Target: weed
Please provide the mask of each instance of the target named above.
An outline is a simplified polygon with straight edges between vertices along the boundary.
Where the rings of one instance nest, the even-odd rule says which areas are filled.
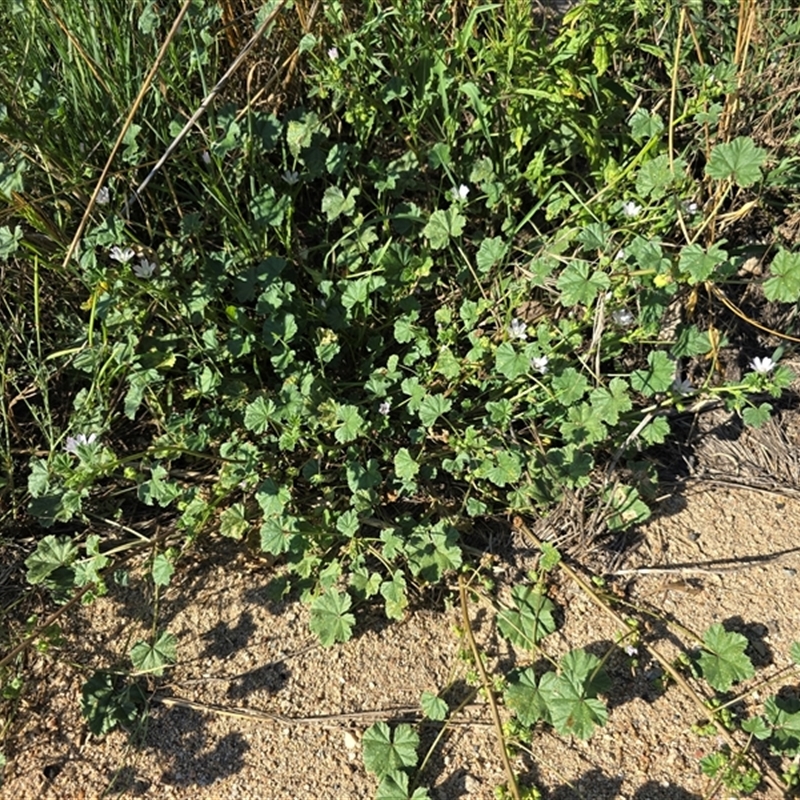
[[[5,60],[0,135],[3,394],[0,491],[12,517],[35,519],[41,535],[25,562],[30,585],[46,587],[57,602],[100,595],[123,553],[143,549],[154,590],[169,585],[184,553],[201,538],[219,535],[254,546],[285,565],[276,593],[296,592],[311,606],[311,629],[325,647],[351,639],[364,613],[378,604],[389,619],[403,618],[413,589],[442,584],[470,569],[465,533],[483,519],[544,515],[580,492],[601,534],[645,521],[656,475],[641,459],[647,447],[667,441],[676,415],[715,402],[739,413],[746,425],[762,425],[793,378],[781,348],[762,339],[736,355],[743,374],[722,367],[719,354],[738,346],[723,334],[718,315],[734,313],[748,329],[796,343],[799,337],[748,317],[738,305],[742,281],[785,310],[800,300],[800,259],[785,245],[770,251],[763,289],[743,275],[751,245],[736,231],[765,195],[787,197],[798,162],[789,137],[776,146],[749,128],[740,104],[751,51],[750,4],[722,4],[709,25],[695,2],[663,15],[654,3],[586,0],[570,10],[556,32],[541,28],[525,3],[465,6],[405,0],[393,4],[267,4],[251,22],[267,41],[248,44],[249,74],[263,81],[263,93],[225,68],[242,33],[212,1],[187,2],[180,27],[149,4],[61,3],[50,12],[29,0],[17,0],[0,13],[0,50]],[[509,678],[503,697],[525,727],[543,720],[564,735],[587,736],[605,720],[603,662],[579,649],[542,674],[527,669]],[[537,647],[554,628],[551,600],[538,586],[516,588],[497,625],[514,646]],[[84,697],[96,731],[130,719],[139,707],[132,685],[98,672]],[[715,688],[747,677],[739,642],[709,630],[699,668]],[[134,670],[156,676],[177,659],[177,641],[154,623],[152,636],[130,651]],[[404,770],[413,748],[380,730],[382,752]],[[169,530],[151,538],[137,529],[138,520],[161,511],[171,515]],[[133,537],[120,543],[85,530],[88,519]],[[263,73],[265,52],[284,54],[268,78]],[[408,791],[400,770],[386,796]],[[787,115],[772,107],[776,130]]]

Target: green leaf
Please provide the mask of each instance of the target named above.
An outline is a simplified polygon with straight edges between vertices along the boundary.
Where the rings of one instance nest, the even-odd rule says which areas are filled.
[[[287,125],[286,138],[291,154],[295,157],[299,157],[302,150],[311,146],[313,135],[317,132],[323,130],[323,126],[321,125],[317,114],[313,112],[306,112],[300,120],[290,120]]]
[[[277,556],[294,550],[299,536],[296,527],[296,520],[291,517],[287,519],[277,518],[265,520],[260,529],[260,544],[262,551]]]
[[[132,729],[144,711],[146,698],[137,684],[125,684],[109,672],[98,671],[82,685],[81,714],[86,718],[88,728],[94,736],[102,737],[120,724]]]
[[[358,599],[371,598],[379,592],[382,582],[382,578],[380,574],[376,572],[371,572],[365,567],[359,567],[351,570],[350,581],[350,586],[355,590]]]
[[[77,556],[78,550],[70,538],[47,535],[38,543],[36,550],[24,561],[27,568],[27,582],[33,585],[40,584],[59,568],[70,566]]]
[[[236,503],[222,512],[220,519],[220,532],[224,537],[240,540],[246,532],[249,526],[246,516],[246,511],[244,505],[240,503]]]
[[[403,447],[396,452],[394,458],[394,465],[395,473],[400,480],[405,481],[413,481],[419,471],[420,467],[411,455],[407,448]]]
[[[446,247],[451,238],[458,237],[462,234],[466,219],[456,208],[452,207],[445,210],[435,210],[422,231],[425,237],[429,239],[431,250],[438,250]]]
[[[310,628],[316,634],[324,647],[330,646],[336,642],[344,642],[350,639],[352,635],[352,629],[355,624],[355,617],[348,612],[352,603],[350,596],[346,593],[341,593],[331,587],[325,593],[314,600],[311,605]]]
[[[431,427],[437,419],[447,413],[452,408],[452,401],[441,394],[427,394],[421,402],[418,412],[422,424],[426,427]]]
[[[434,370],[442,374],[450,381],[454,381],[461,375],[461,363],[448,346],[442,346],[439,352],[437,360],[434,366]]]
[[[401,571],[397,570],[394,574],[391,580],[383,582],[380,586],[380,593],[385,601],[385,612],[388,619],[400,620],[404,618],[406,609],[408,605],[408,599],[406,589],[406,581]]]
[[[604,668],[602,662],[598,657],[580,648],[568,652],[561,658],[560,665],[561,675],[575,686],[580,688],[584,695],[588,697],[594,697],[598,694],[606,692],[611,688],[611,681]]]
[[[252,198],[249,207],[255,229],[263,231],[270,227],[276,228],[282,226],[287,211],[291,204],[290,196],[283,194],[278,194],[273,187],[267,186]]]
[[[399,772],[392,772],[382,778],[375,795],[375,800],[431,800],[430,796],[427,789],[423,787],[417,787],[411,795],[408,794],[409,788],[409,777],[405,773]]]
[[[462,564],[462,552],[458,545],[459,537],[458,529],[441,521],[432,526],[417,526],[405,545],[410,572],[422,580],[434,584],[439,583],[446,572],[457,570]]]
[[[611,232],[610,226],[605,223],[588,223],[577,235],[577,239],[584,245],[584,249],[588,251],[602,251],[606,249]]]
[[[699,330],[696,325],[679,325],[677,331],[677,335],[675,343],[672,347],[671,354],[676,357],[691,357],[704,355],[711,350],[711,340],[708,332]]]
[[[31,473],[28,478],[28,491],[34,499],[42,496],[48,491],[50,475],[47,461],[44,459],[32,458],[30,464]]]
[[[287,486],[281,485],[277,485],[273,479],[267,478],[257,487],[255,495],[256,500],[265,518],[278,517],[282,515],[286,506],[291,501],[291,491]]]
[[[129,654],[135,670],[160,677],[163,673],[165,666],[176,662],[176,638],[168,632],[163,632],[152,645],[142,641],[137,642],[131,649]]]
[[[366,769],[380,778],[403,769],[413,767],[418,763],[417,748],[419,744],[419,737],[410,725],[404,723],[397,726],[393,733],[385,722],[380,721],[372,725],[365,731],[362,741],[362,747],[364,763]]]
[[[154,557],[152,568],[152,575],[154,583],[159,586],[166,586],[169,584],[175,568],[171,560],[164,553],[160,553]]]
[[[764,740],[770,737],[773,731],[772,726],[767,723],[763,716],[758,716],[745,720],[741,724],[742,729],[746,732],[754,735],[756,739]]]
[[[516,483],[519,479],[522,471],[522,467],[519,456],[514,452],[505,450],[501,450],[493,454],[492,459],[488,461],[489,468],[485,470],[481,469],[481,474],[487,478],[495,485],[499,487],[504,487],[507,485]]]
[[[557,696],[550,700],[548,704],[552,723],[557,732],[564,736],[572,735],[585,740],[591,738],[597,726],[603,727],[608,721],[608,713],[605,704],[594,698],[585,698],[570,684],[559,680],[559,688]]]
[[[19,244],[22,240],[24,235],[22,229],[17,224],[13,231],[7,226],[0,226],[0,260],[5,261],[18,250]]]
[[[495,355],[495,366],[497,371],[509,380],[514,380],[519,377],[528,373],[530,369],[530,360],[523,352],[517,351],[510,342],[502,342],[497,348]]]
[[[767,152],[756,146],[750,137],[738,137],[730,142],[717,144],[712,151],[705,169],[707,176],[719,180],[732,179],[739,187],[749,187],[761,179],[761,167],[766,160]]]
[[[670,433],[670,424],[668,419],[663,416],[656,416],[640,431],[640,435],[644,442],[648,444],[661,444],[665,442]]]
[[[640,369],[633,372],[630,378],[631,385],[633,389],[647,396],[652,396],[658,393],[666,392],[671,386],[674,380],[675,366],[664,351],[657,350],[649,352],[648,357],[649,370]]]
[[[332,222],[342,215],[348,216],[352,216],[355,209],[355,198],[360,194],[360,190],[355,187],[351,188],[346,196],[341,189],[335,186],[330,186],[326,190],[323,196],[322,203],[322,210],[326,215],[328,222]]]
[[[357,512],[351,508],[340,514],[336,521],[336,529],[348,538],[353,538],[357,533],[360,527],[360,521]]]
[[[512,601],[515,608],[502,610],[498,615],[497,622],[500,632],[515,645],[533,651],[537,643],[557,628],[552,614],[555,609],[554,604],[545,596],[531,587],[517,586],[512,589]]]
[[[767,423],[771,416],[772,408],[771,404],[765,402],[756,407],[747,407],[742,412],[742,419],[747,427],[758,428]]]
[[[792,303],[796,303],[800,298],[800,253],[791,253],[781,248],[776,255],[770,267],[771,277],[765,281],[763,288],[766,300]]]
[[[504,693],[505,704],[514,711],[519,721],[526,726],[534,726],[539,720],[550,721],[547,703],[538,686],[535,672],[533,668],[527,668],[514,680],[509,681]]]
[[[800,701],[793,697],[785,697],[771,696],[764,703],[765,718],[773,727],[772,735],[786,755],[795,756],[800,752]]]
[[[587,379],[573,367],[569,367],[554,377],[552,383],[553,390],[559,403],[564,407],[569,407],[578,402],[583,396],[586,390],[588,383]]]
[[[795,664],[800,665],[800,642],[796,641],[791,644],[790,650],[790,656]]]
[[[623,530],[631,525],[643,522],[649,518],[651,512],[648,506],[640,499],[638,491],[634,487],[623,484],[617,484],[604,491],[604,499],[610,506],[613,512],[605,521],[610,530]]]
[[[636,181],[636,191],[640,196],[658,199],[663,198],[676,179],[684,174],[687,164],[681,159],[675,159],[672,165],[674,172],[672,170],[668,154],[661,154],[644,164],[639,171]]]
[[[448,705],[445,701],[436,694],[424,690],[421,696],[421,708],[426,717],[432,720],[441,721],[446,719],[449,710]]]
[[[706,281],[710,278],[718,264],[725,262],[728,256],[727,252],[721,247],[720,243],[714,243],[707,252],[698,244],[689,244],[681,250],[679,261],[679,268],[681,272],[689,277],[688,284],[692,285]]]
[[[652,138],[662,132],[664,128],[664,124],[659,115],[653,113],[643,108],[639,107],[632,115],[628,123],[630,127],[632,137],[637,143],[641,143]]]
[[[268,430],[270,421],[274,418],[277,408],[274,402],[263,397],[259,397],[249,404],[245,410],[244,422],[247,429],[257,434],[261,434]]]
[[[170,505],[180,494],[180,487],[176,484],[166,480],[169,476],[168,472],[161,464],[151,467],[151,479],[140,484],[138,488],[138,496],[147,506],[156,503],[163,507]]]
[[[751,678],[755,673],[751,660],[745,653],[749,641],[741,634],[726,631],[722,625],[717,623],[713,625],[707,630],[703,640],[705,648],[699,658],[699,664],[704,678],[716,691],[727,692],[734,683]]]
[[[484,276],[488,274],[492,268],[505,257],[507,250],[507,243],[500,237],[490,237],[482,240],[476,256],[476,263],[480,274]]]
[[[539,568],[545,572],[551,571],[561,560],[561,554],[551,543],[544,541],[541,544],[542,555],[539,562]]]
[[[363,433],[364,421],[357,407],[352,405],[340,405],[337,410],[337,418],[341,423],[336,430],[334,435],[337,441],[341,443],[347,443],[356,439]]]
[[[592,410],[601,421],[611,426],[616,426],[619,421],[619,416],[633,408],[629,395],[629,386],[623,378],[615,377],[610,382],[607,388],[600,387],[590,392],[590,399]]]
[[[610,285],[610,280],[607,274],[596,270],[590,274],[590,265],[587,261],[577,260],[572,262],[563,270],[556,283],[557,287],[561,293],[559,301],[564,307],[570,307],[580,304],[588,306],[593,302],[599,291],[608,289]]]
[[[99,573],[102,569],[106,567],[110,560],[107,556],[101,554],[99,549],[100,541],[100,535],[92,534],[87,537],[85,545],[87,558],[79,561],[75,566],[74,582],[76,586],[85,586],[90,583],[98,583],[98,592],[103,592],[103,580]]]
[[[593,407],[584,402],[570,407],[567,412],[567,419],[558,427],[566,442],[586,444],[592,444],[607,438],[607,429],[597,415]]]

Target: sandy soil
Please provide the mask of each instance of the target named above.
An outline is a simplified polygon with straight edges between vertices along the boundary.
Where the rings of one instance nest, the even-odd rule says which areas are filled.
[[[273,603],[267,590],[275,568],[258,564],[229,548],[183,572],[159,601],[159,619],[179,640],[178,666],[155,689],[145,727],[132,738],[119,729],[100,741],[89,734],[79,712],[80,685],[94,669],[126,663],[127,650],[152,625],[153,600],[136,588],[114,588],[110,595],[72,613],[64,623],[66,646],[47,655],[28,652],[31,683],[14,724],[2,796],[17,800],[113,797],[174,798],[372,798],[377,782],[363,770],[359,739],[374,720],[417,719],[422,691],[442,692],[452,705],[468,701],[445,728],[430,721],[419,726],[423,746],[433,750],[418,780],[439,800],[465,797],[490,800],[505,779],[487,703],[471,695],[459,607],[450,596],[427,597],[398,625],[369,619],[350,642],[330,649],[320,649],[308,632],[306,611],[299,602]],[[628,538],[622,555],[594,553],[593,560],[607,564],[609,586],[622,598],[701,634],[714,621],[746,635],[758,672],[754,685],[789,665],[789,648],[800,627],[800,549],[796,534],[800,520],[800,491],[795,460],[796,414],[760,433],[741,433],[721,412],[688,458],[695,475],[667,493],[654,520]],[[659,692],[660,667],[642,649],[636,665],[616,647],[607,664],[614,685],[608,697],[610,723],[588,742],[564,740],[545,728],[536,730],[529,750],[513,760],[523,785],[537,785],[550,800],[682,800],[731,796],[700,773],[697,759],[721,746],[719,736],[702,737],[692,731],[699,712],[677,684]],[[563,578],[553,584],[551,596],[563,612],[563,625],[545,644],[553,655],[579,646],[604,656],[620,628],[597,609],[575,583]],[[526,655],[510,651],[496,635],[487,599],[479,597],[470,608],[471,626],[492,670],[525,664]],[[688,633],[655,621],[644,635],[670,656],[692,643]],[[525,562],[496,570],[499,597],[507,596],[509,585],[503,580]],[[742,705],[755,714],[766,690],[745,698]],[[761,799],[782,794],[762,783]],[[770,691],[795,683],[789,674]]]

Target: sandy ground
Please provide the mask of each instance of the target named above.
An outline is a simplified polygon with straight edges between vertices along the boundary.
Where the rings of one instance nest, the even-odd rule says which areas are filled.
[[[173,798],[372,798],[377,782],[363,770],[359,737],[374,720],[415,719],[422,691],[442,692],[452,705],[468,701],[445,728],[429,721],[419,726],[423,748],[432,752],[417,780],[438,800],[464,797],[489,800],[505,779],[487,703],[470,695],[465,641],[459,636],[460,612],[454,596],[426,597],[400,624],[368,619],[349,643],[323,650],[308,633],[306,609],[298,602],[272,602],[267,589],[275,568],[252,562],[229,548],[213,560],[203,559],[184,571],[158,602],[159,623],[178,636],[178,664],[156,687],[146,724],[133,738],[118,729],[99,741],[89,734],[79,712],[80,685],[94,669],[126,663],[128,649],[152,625],[153,599],[135,588],[115,588],[110,595],[72,613],[64,623],[65,647],[46,655],[28,652],[30,683],[6,748],[9,758],[2,795],[15,800],[114,797]],[[758,669],[754,685],[789,665],[789,649],[800,628],[799,486],[793,474],[797,437],[790,420],[759,435],[721,436],[728,422],[722,414],[717,428],[691,452],[696,476],[666,494],[653,521],[630,536],[623,558],[606,558],[609,584],[620,597],[700,634],[714,621],[745,634]],[[700,772],[697,759],[721,746],[718,736],[702,737],[692,731],[699,712],[677,684],[658,690],[659,667],[642,648],[636,665],[616,647],[607,664],[612,681],[608,725],[587,742],[563,739],[545,727],[536,729],[528,752],[519,752],[513,761],[523,786],[537,785],[550,800],[683,800],[732,796]],[[619,633],[619,626],[595,607],[575,583],[561,577],[550,589],[564,624],[544,645],[554,655],[579,646],[604,656]],[[470,608],[471,626],[492,670],[526,665],[526,655],[509,650],[495,632],[488,598],[478,596]],[[690,633],[661,621],[646,627],[644,637],[672,657],[679,646],[692,647]],[[767,690],[745,698],[742,707],[756,714]],[[763,783],[757,798],[781,797],[777,790]],[[506,597],[509,589],[499,569],[497,595]],[[796,682],[787,674],[770,692]]]

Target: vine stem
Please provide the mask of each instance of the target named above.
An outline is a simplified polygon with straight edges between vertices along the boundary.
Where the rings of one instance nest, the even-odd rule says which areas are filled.
[[[521,800],[515,774],[511,766],[507,751],[501,722],[498,707],[472,631],[469,617],[466,587],[463,576],[459,575],[459,590],[461,610],[464,628],[477,669],[479,673],[490,709],[495,730],[497,734],[501,758],[508,781],[509,788],[514,800]]]
[[[702,715],[702,719],[710,721],[716,728],[719,734],[731,748],[733,752],[744,752],[732,735],[719,720],[714,712],[709,709],[701,696],[672,665],[668,659],[651,643],[641,643],[659,663],[664,670],[689,697]],[[625,630],[629,627],[625,619],[616,612],[581,576],[561,559],[558,563],[559,568],[573,581],[577,584],[590,600]],[[514,517],[512,525],[540,549],[543,543],[528,527],[520,517]],[[783,794],[785,787],[772,774],[768,767],[764,771],[764,778],[771,787]]]

